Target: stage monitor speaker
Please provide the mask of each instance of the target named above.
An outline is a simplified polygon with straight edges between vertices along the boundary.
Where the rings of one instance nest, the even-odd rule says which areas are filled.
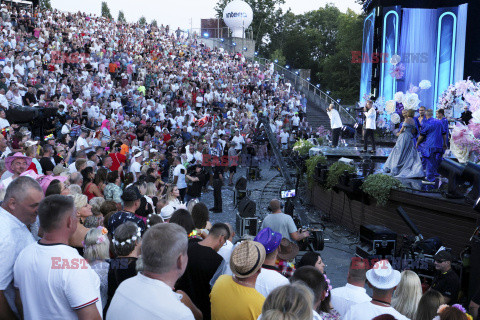
[[[242,218],[246,218],[255,217],[256,213],[256,203],[252,200],[246,196],[241,200],[239,201],[238,206],[238,212],[239,214]]]

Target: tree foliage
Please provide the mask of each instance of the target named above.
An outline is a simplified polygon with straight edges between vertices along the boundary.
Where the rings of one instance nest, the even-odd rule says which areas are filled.
[[[147,23],[146,19],[143,15],[138,21],[139,24],[143,26],[144,25]]]
[[[110,10],[108,6],[107,2],[103,1],[101,4],[101,16],[110,19],[112,19],[112,14],[111,16]]]
[[[156,27],[158,27],[158,24],[156,20],[154,19],[153,21],[152,19],[151,26]]]
[[[50,0],[40,0],[39,4],[40,8],[40,9],[45,10],[52,10],[52,8]]]
[[[126,19],[123,11],[119,11],[118,18],[117,20],[120,22],[126,22]]]

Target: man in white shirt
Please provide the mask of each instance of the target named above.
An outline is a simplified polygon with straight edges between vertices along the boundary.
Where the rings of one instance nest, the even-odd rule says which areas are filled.
[[[75,208],[73,198],[60,195],[52,195],[42,200],[38,208],[38,215],[41,227],[44,233],[43,238],[27,247],[19,254],[14,267],[14,286],[19,290],[25,319],[90,319],[101,320],[102,306],[100,296],[100,280],[97,274],[92,270],[87,261],[80,256],[75,248],[68,246],[69,238],[75,233],[78,222],[78,218]],[[107,235],[102,235],[102,241],[109,241]]]
[[[86,141],[87,133],[87,132],[83,130],[82,131],[80,135],[77,140],[76,146],[76,150],[77,152],[82,151],[89,148],[90,146],[87,140]]]
[[[33,179],[26,176],[18,178],[11,182],[7,188],[4,200],[0,209],[0,237],[1,241],[0,248],[0,255],[2,258],[0,264],[0,318],[5,319],[15,318],[18,314],[15,303],[15,291],[13,285],[13,278],[14,264],[16,259],[22,250],[29,245],[35,242],[33,235],[29,231],[28,226],[34,223],[36,219],[36,211],[40,202],[43,198],[44,194],[39,184]]]
[[[261,243],[264,247],[266,252],[266,256],[260,273],[257,278],[254,288],[264,296],[267,297],[269,293],[278,287],[289,283],[288,279],[282,275],[276,265],[276,261],[278,252],[278,248],[282,239],[282,234],[274,231],[267,227],[261,230],[255,238],[254,241]]]
[[[142,151],[137,151],[133,156],[133,160],[131,165],[130,166],[130,172],[133,173],[134,177],[134,181],[137,181],[138,178],[141,174],[141,164],[143,160],[143,155]]]
[[[289,136],[288,132],[287,132],[282,129],[281,130],[280,136],[280,140],[282,147],[283,150],[288,149],[288,142]]]
[[[10,127],[10,123],[9,122],[6,118],[6,114],[4,110],[0,110],[0,130],[6,128]]]
[[[371,100],[368,100],[364,109],[365,119],[366,117],[364,126],[365,130],[364,139],[364,147],[363,152],[367,152],[368,142],[370,138],[372,143],[372,148],[371,153],[375,153],[376,152],[375,141],[374,135],[376,127],[376,111]]]
[[[347,283],[345,286],[336,288],[331,291],[331,303],[334,309],[343,317],[352,305],[354,305],[365,302],[371,301],[371,299],[366,292],[365,285],[367,267],[363,259],[356,257],[352,258],[347,278]]]
[[[245,140],[244,140],[243,136],[240,135],[240,131],[238,129],[235,133],[235,135],[232,139],[232,142],[235,142],[236,146],[235,145],[235,150],[240,151],[243,149],[243,145],[245,144]]]
[[[336,148],[338,146],[338,142],[343,125],[338,111],[334,108],[334,104],[330,104],[327,113],[330,119],[330,124],[332,131],[332,147]]]
[[[389,314],[393,316],[398,320],[409,320],[392,307],[391,306],[391,300],[393,293],[401,278],[400,272],[393,269],[388,260],[381,260],[376,263],[371,270],[367,270],[366,277],[373,291],[372,300],[351,306],[343,318],[345,320],[370,320],[380,315]]]
[[[192,312],[182,301],[190,299],[181,292],[174,292],[173,289],[178,278],[183,275],[186,268],[188,259],[187,254],[188,242],[187,235],[184,229],[178,225],[165,223],[153,226],[143,235],[141,248],[144,270],[136,276],[122,282],[116,291],[107,313],[106,320],[141,319],[164,319],[193,320],[194,316]]]
[[[176,185],[179,191],[180,195],[181,201],[184,201],[184,198],[186,193],[187,185],[185,180],[186,170],[184,166],[182,164],[180,157],[175,157],[174,162],[175,167],[173,172],[174,178],[173,184]]]

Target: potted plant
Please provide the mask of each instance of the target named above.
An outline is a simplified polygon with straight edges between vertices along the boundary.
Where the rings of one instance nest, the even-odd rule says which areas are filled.
[[[298,139],[300,140],[296,141],[293,147],[293,151],[296,151],[299,155],[301,157],[308,157],[309,153],[309,151],[314,145],[310,141],[303,139]]]
[[[314,185],[316,174],[316,169],[317,165],[326,165],[327,163],[327,158],[322,155],[317,155],[306,160],[306,176],[308,184],[308,185],[311,189]]]
[[[329,189],[332,189],[338,184],[340,176],[342,176],[345,172],[346,171],[350,174],[355,174],[356,172],[356,168],[343,162],[336,162],[329,167],[326,184],[325,186]]]
[[[402,183],[398,180],[391,176],[383,174],[372,174],[367,177],[363,183],[361,189],[367,194],[373,198],[377,200],[377,206],[384,206],[387,204],[390,194],[392,188],[402,188]]]

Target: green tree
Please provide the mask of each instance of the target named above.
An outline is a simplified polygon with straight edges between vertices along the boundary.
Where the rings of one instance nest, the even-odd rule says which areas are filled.
[[[101,16],[110,19],[112,19],[112,15],[111,15],[109,7],[108,8],[107,2],[103,1],[101,4]]]
[[[286,64],[286,59],[282,51],[282,49],[278,48],[280,49],[276,49],[272,54],[271,53],[270,60],[273,61],[277,60],[278,62],[276,63],[282,66],[285,66]]]
[[[143,26],[144,25],[147,23],[146,19],[143,15],[138,21],[139,24]]]
[[[276,23],[282,16],[283,12],[279,5],[285,4],[285,0],[245,0],[251,7],[253,11],[253,20],[250,28],[253,33],[253,37],[256,41],[256,46],[260,49],[261,53],[265,53],[269,40],[271,34]],[[222,18],[224,9],[231,0],[218,0],[217,4],[215,8],[218,18]]]
[[[52,10],[52,8],[50,0],[40,0],[39,7],[40,5],[40,9],[45,10]]]
[[[154,20],[156,19],[152,20],[151,25],[153,27],[158,27],[158,24],[156,20]]]
[[[125,19],[124,13],[123,11],[119,11],[118,18],[117,20],[120,22],[126,22],[126,17]]]

